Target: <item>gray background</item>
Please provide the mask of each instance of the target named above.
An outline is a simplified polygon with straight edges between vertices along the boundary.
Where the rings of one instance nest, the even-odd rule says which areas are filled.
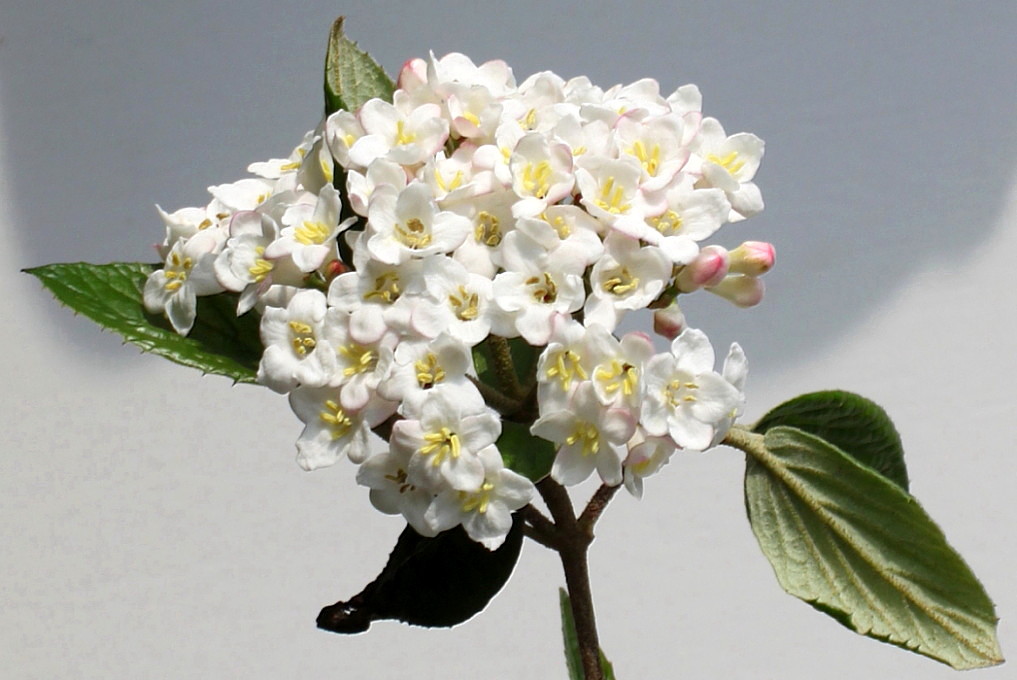
[[[54,261],[150,261],[162,230],[153,203],[169,210],[206,201],[205,187],[240,178],[248,162],[286,154],[319,119],[322,52],[331,19],[344,12],[349,33],[393,74],[407,57],[461,50],[478,62],[503,57],[521,80],[538,69],[589,77],[603,86],[654,76],[666,91],[694,81],[729,132],[752,130],[768,143],[758,182],[768,206],[762,215],[720,233],[725,246],[750,238],[776,242],[779,262],[762,306],[741,312],[710,296],[686,309],[720,349],[737,338],[750,356],[749,419],[795,393],[834,386],[861,392],[888,407],[906,443],[913,491],[975,570],[998,605],[1005,654],[1017,636],[1014,521],[1015,307],[1011,291],[1017,242],[1017,50],[1017,5],[1011,2],[703,3],[679,2],[352,3],[72,2],[5,3],[0,8],[0,250],[3,454],[0,459],[0,664],[7,678],[243,677],[462,678],[564,678],[555,599],[561,572],[550,552],[528,543],[511,583],[483,614],[450,631],[424,631],[388,622],[349,639],[320,632],[312,624],[320,606],[354,593],[378,572],[402,524],[372,510],[348,463],[307,475],[292,461],[300,425],[280,396],[195,373],[140,353],[55,305],[19,268]],[[649,482],[642,502],[619,496],[600,524],[591,564],[602,641],[621,678],[948,678],[954,673],[933,662],[857,636],[780,591],[743,518],[740,455],[727,449],[677,459]],[[1014,677],[1006,665],[977,677]]]

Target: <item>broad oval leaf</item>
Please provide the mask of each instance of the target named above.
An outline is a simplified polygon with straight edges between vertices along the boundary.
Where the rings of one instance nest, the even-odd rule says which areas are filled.
[[[764,435],[771,427],[782,426],[794,427],[817,436],[885,476],[906,491],[910,488],[900,436],[883,408],[865,397],[847,391],[831,390],[805,394],[778,405],[761,418],[752,429]]]
[[[207,373],[226,376],[237,382],[253,383],[263,349],[260,341],[258,316],[253,312],[236,317],[237,295],[228,293],[198,298],[197,318],[191,331],[187,337],[178,335],[162,317],[149,314],[144,308],[142,294],[146,279],[157,266],[140,263],[115,263],[100,265],[85,263],[62,263],[24,270],[37,278],[60,302],[146,351]]]
[[[391,103],[395,86],[393,82],[375,60],[346,37],[343,30],[344,17],[339,17],[333,24],[330,34],[325,62],[325,81],[324,86],[326,110],[326,116],[343,109],[354,113],[367,101],[373,98],[380,98]]]
[[[505,420],[502,424],[502,433],[496,443],[506,467],[536,482],[549,475],[555,456],[556,450],[554,444],[547,440],[531,435],[527,425]]]
[[[409,526],[404,529],[379,576],[351,599],[323,607],[317,619],[317,627],[332,632],[348,634],[365,632],[375,620],[395,619],[410,624],[428,627],[450,627],[467,620],[482,610],[507,581],[519,557],[523,536],[522,520],[514,514],[512,527],[504,543],[493,551],[470,539],[461,526],[441,533],[434,537],[422,537]]]
[[[993,604],[964,560],[947,544],[944,535],[912,496],[890,481],[818,437],[794,428],[780,426],[769,429],[761,445],[751,447],[745,479],[746,504],[752,530],[784,589],[861,634],[931,657],[960,670],[1002,663]]]

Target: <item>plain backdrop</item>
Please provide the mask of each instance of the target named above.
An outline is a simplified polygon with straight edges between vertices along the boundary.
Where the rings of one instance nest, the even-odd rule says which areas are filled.
[[[838,387],[864,393],[890,410],[904,439],[913,491],[982,580],[998,606],[1003,653],[1017,649],[1015,394],[1014,262],[1017,251],[1017,6],[1012,2],[498,2],[160,2],[38,0],[0,5],[0,284],[2,291],[0,424],[0,669],[9,678],[564,678],[556,594],[563,577],[552,553],[527,543],[511,582],[482,614],[455,629],[426,631],[384,621],[363,636],[339,637],[313,627],[319,607],[353,594],[378,572],[402,524],[373,510],[349,463],[305,474],[293,462],[300,425],[284,399],[266,390],[208,377],[140,352],[58,306],[19,268],[57,261],[150,261],[163,232],[153,204],[170,210],[207,201],[206,186],[240,179],[248,162],[286,155],[321,115],[321,63],[330,21],[345,13],[348,33],[394,74],[407,57],[462,51],[478,62],[502,57],[519,78],[547,68],[567,77],[584,74],[603,86],[654,76],[666,92],[693,81],[729,132],[753,131],[767,141],[759,182],[768,207],[761,216],[722,231],[717,241],[729,247],[749,238],[775,242],[779,259],[762,306],[740,311],[709,295],[688,304],[689,321],[708,332],[720,352],[737,339],[750,357],[748,420],[801,391]],[[602,641],[621,678],[927,679],[954,677],[939,663],[857,636],[780,590],[744,519],[741,454],[723,449],[679,457],[648,483],[642,502],[619,494],[598,527],[591,568]],[[986,680],[1015,677],[1007,665],[977,673]]]

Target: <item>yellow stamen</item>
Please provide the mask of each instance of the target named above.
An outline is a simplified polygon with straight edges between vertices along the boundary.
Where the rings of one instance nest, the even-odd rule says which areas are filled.
[[[442,427],[440,431],[425,433],[424,438],[427,443],[418,450],[421,455],[426,456],[435,454],[430,463],[437,468],[449,455],[454,459],[459,457],[461,450],[459,436],[446,427]]]
[[[475,224],[474,233],[476,241],[490,247],[495,247],[499,245],[502,239],[502,234],[499,227],[500,221],[497,217],[486,211],[480,211],[474,220]]]
[[[427,247],[432,242],[432,237],[422,222],[417,218],[412,218],[406,222],[405,227],[397,224],[394,230],[400,241],[409,248],[414,250]]]
[[[291,333],[291,345],[295,353],[301,356],[306,356],[307,352],[316,348],[316,339],[313,327],[306,323],[298,321],[291,321],[288,323]]]
[[[346,435],[352,426],[352,421],[338,403],[332,400],[326,400],[324,403],[325,409],[320,412],[319,416],[321,421],[327,423],[331,432],[331,436],[334,441]]]
[[[352,343],[338,347],[338,353],[344,357],[349,365],[343,370],[344,376],[349,377],[358,374],[373,371],[377,363],[378,357],[377,353],[370,349],[355,343]]]
[[[469,292],[463,285],[458,285],[458,295],[449,295],[449,301],[453,311],[460,320],[467,321],[476,319],[479,314],[478,306],[479,302],[479,298],[478,294]]]
[[[721,166],[730,174],[734,175],[745,165],[745,161],[736,161],[738,154],[736,151],[732,151],[722,158],[714,154],[708,154],[706,160]]]
[[[550,183],[552,176],[552,170],[548,161],[544,160],[535,165],[532,163],[527,163],[523,169],[521,181],[523,189],[528,193],[540,199],[546,197],[550,190]]]
[[[553,303],[557,297],[557,287],[549,273],[545,273],[542,280],[540,277],[532,277],[526,280],[525,284],[532,287],[531,294],[536,302],[548,304]]]
[[[401,294],[398,275],[394,272],[386,272],[375,279],[374,289],[364,294],[365,301],[369,300],[376,299],[386,304],[390,304],[395,302]]]
[[[417,372],[417,380],[421,388],[427,389],[444,380],[446,375],[435,354],[429,352],[422,360],[415,362],[414,367]]]
[[[600,446],[599,433],[595,425],[583,422],[577,424],[573,434],[566,438],[566,444],[571,446],[581,441],[583,456],[596,455],[599,451]]]
[[[602,186],[599,198],[595,200],[596,205],[607,212],[614,214],[622,214],[628,212],[632,205],[624,202],[624,189],[620,186],[615,186],[615,177],[608,177]]]
[[[326,240],[331,231],[327,225],[319,221],[304,221],[301,226],[294,229],[294,239],[303,245],[320,245]]]
[[[619,296],[624,295],[636,289],[640,282],[639,278],[631,275],[627,268],[624,267],[612,277],[603,282],[603,289],[608,292]]]

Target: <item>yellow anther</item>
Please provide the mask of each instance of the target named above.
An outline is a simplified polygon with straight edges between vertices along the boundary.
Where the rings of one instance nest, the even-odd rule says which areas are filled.
[[[537,277],[532,277],[526,280],[526,285],[531,286],[531,295],[536,302],[548,304],[554,302],[557,297],[557,287],[554,281],[548,273],[544,273],[543,278]]]
[[[638,381],[638,370],[632,365],[615,359],[605,366],[603,365],[595,371],[595,378],[603,382],[605,393],[610,394],[620,391],[626,397],[632,396],[635,392]]]
[[[495,487],[494,484],[485,480],[477,492],[459,492],[459,497],[461,501],[461,510],[466,513],[475,511],[481,514],[485,514],[490,502],[490,497]]]
[[[321,421],[325,422],[329,427],[331,431],[331,436],[333,440],[338,439],[347,434],[352,426],[352,421],[338,403],[332,400],[326,400],[324,403],[325,409],[320,412],[319,416]]]
[[[258,256],[248,270],[254,281],[259,283],[265,279],[274,267],[273,263],[261,257],[266,248],[259,246],[254,249]]]
[[[301,356],[305,356],[309,350],[313,350],[316,346],[316,340],[313,327],[306,323],[294,320],[288,323],[291,334],[291,345],[295,353]]]
[[[464,118],[474,125],[479,127],[480,123],[480,119],[473,113],[468,111],[462,113],[461,117]]]
[[[210,219],[206,218],[198,224],[197,229],[200,231],[212,226],[214,224]]]
[[[320,245],[327,239],[331,231],[327,225],[319,221],[304,221],[301,226],[294,229],[294,239],[304,245]]]
[[[432,237],[422,222],[417,218],[412,218],[406,222],[405,226],[399,225],[395,225],[394,230],[400,241],[407,247],[414,250],[427,247],[432,242]]]
[[[412,143],[416,140],[416,136],[414,133],[405,131],[405,121],[397,121],[395,143],[397,145],[404,145]]]
[[[474,222],[475,224],[474,233],[476,241],[490,247],[495,247],[499,245],[502,239],[502,234],[499,227],[500,221],[497,217],[486,211],[481,211],[476,216]]]
[[[433,455],[431,462],[433,466],[438,466],[450,455],[454,459],[459,457],[461,449],[458,435],[446,427],[442,427],[440,431],[425,433],[424,438],[427,443],[419,449],[419,453],[424,456]]]
[[[660,233],[665,236],[677,234],[681,229],[683,222],[681,216],[671,209],[659,216],[649,218],[648,222],[652,226]]]
[[[636,289],[639,285],[640,279],[631,275],[632,274],[624,267],[612,277],[604,281],[603,286],[604,290],[615,295],[624,295]]]
[[[378,357],[377,353],[371,349],[367,348],[355,343],[338,346],[338,353],[345,358],[348,365],[344,368],[343,372],[344,376],[349,377],[358,374],[373,371],[377,363]]]
[[[653,145],[652,149],[648,152],[645,145],[641,140],[637,140],[629,151],[629,153],[637,158],[640,162],[648,175],[655,177],[659,169],[660,161],[660,149],[659,145]]]
[[[437,167],[434,172],[435,180],[439,188],[446,193],[451,192],[460,187],[463,181],[463,174],[461,170],[456,172],[456,173],[450,182],[446,182]]]
[[[577,424],[572,434],[566,438],[566,444],[571,446],[581,442],[582,448],[582,455],[586,456],[591,455],[595,455],[598,453],[600,446],[599,430],[592,424],[583,422]]]
[[[384,303],[389,304],[393,303],[398,299],[401,294],[398,275],[394,272],[386,272],[375,279],[374,288],[364,294],[365,301],[376,299]]]
[[[607,212],[614,214],[619,214],[626,213],[631,208],[631,204],[624,202],[624,189],[620,186],[615,186],[615,177],[608,177],[602,186],[599,198],[595,200],[596,205]]]
[[[449,302],[455,314],[460,320],[467,321],[476,319],[479,314],[478,306],[479,304],[479,298],[478,294],[469,292],[463,285],[458,285],[458,294],[449,295]]]
[[[544,160],[536,164],[528,163],[524,166],[521,181],[523,189],[528,193],[538,198],[542,198],[546,197],[550,190],[550,183],[552,176],[552,170],[548,161]]]
[[[288,172],[297,170],[300,168],[301,162],[299,161],[293,161],[282,164],[280,167],[280,172]]]
[[[444,380],[446,375],[435,354],[429,352],[423,359],[415,362],[414,367],[417,372],[417,380],[421,388],[427,389]]]
[[[736,161],[738,154],[736,151],[732,151],[721,158],[714,154],[708,154],[706,160],[721,166],[725,168],[729,174],[735,174],[745,165],[744,161]]]
[[[577,376],[582,380],[588,379],[588,375],[580,362],[580,356],[576,353],[570,350],[566,350],[558,353],[553,364],[546,371],[546,376],[552,379],[556,377],[560,380],[563,390],[567,392],[570,389],[573,378]]]
[[[535,108],[531,108],[524,117],[520,123],[523,128],[527,130],[533,130],[536,125],[537,119],[537,112]]]

